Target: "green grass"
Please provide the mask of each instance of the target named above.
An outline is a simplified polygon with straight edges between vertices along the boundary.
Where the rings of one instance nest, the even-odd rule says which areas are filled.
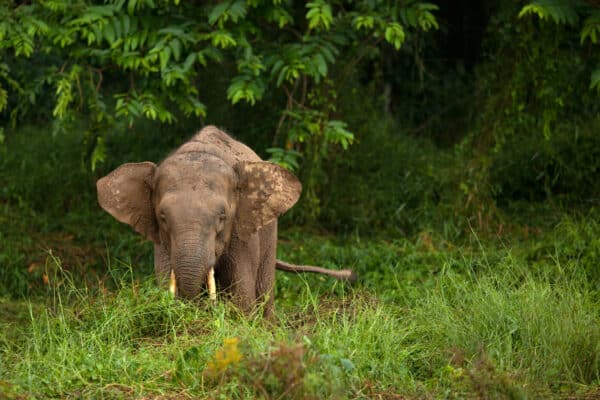
[[[358,271],[362,280],[349,288],[318,276],[278,274],[275,321],[243,317],[227,302],[191,304],[175,300],[155,286],[151,277],[134,272],[141,268],[135,263],[113,263],[108,278],[94,283],[80,279],[55,257],[49,257],[45,267],[50,280],[45,293],[28,301],[2,299],[0,307],[0,391],[7,398],[256,398],[461,398],[558,398],[598,394],[600,385],[600,304],[592,264],[597,265],[598,223],[589,215],[581,219],[566,217],[555,229],[526,242],[473,241],[473,245],[451,246],[440,241],[387,241],[302,235],[294,230],[281,233],[280,256],[291,260],[352,267]],[[224,339],[239,338],[237,345],[223,348]],[[210,362],[221,368],[211,373]],[[215,359],[222,348],[220,365]]]
[[[73,148],[80,149],[79,136],[56,138],[24,132],[10,137],[10,146],[0,147],[0,190],[0,399],[87,398],[93,399],[286,398],[478,399],[597,398],[600,394],[600,210],[591,206],[581,212],[551,203],[512,202],[502,209],[492,208],[498,223],[480,226],[467,219],[470,213],[447,211],[462,200],[445,198],[439,184],[455,187],[455,181],[436,172],[438,152],[432,147],[421,161],[411,158],[365,176],[365,186],[378,176],[378,191],[358,190],[362,197],[373,197],[373,203],[356,202],[341,191],[337,198],[363,205],[364,222],[353,221],[355,210],[342,202],[337,209],[329,203],[325,221],[358,227],[345,234],[331,235],[282,226],[279,236],[279,257],[288,261],[337,268],[354,268],[361,279],[350,287],[316,275],[277,274],[276,315],[272,322],[242,315],[227,302],[189,304],[173,299],[153,283],[151,245],[97,207],[93,182],[106,171],[92,172]],[[140,137],[132,136],[130,146],[111,145],[112,162],[159,158],[173,143],[138,143]],[[428,174],[405,174],[401,190],[388,199],[385,177],[404,170],[403,163]],[[392,218],[387,218],[399,202],[394,196],[414,200]],[[413,230],[382,229],[386,222]],[[414,143],[401,153],[418,155]],[[364,186],[339,185],[352,193]]]

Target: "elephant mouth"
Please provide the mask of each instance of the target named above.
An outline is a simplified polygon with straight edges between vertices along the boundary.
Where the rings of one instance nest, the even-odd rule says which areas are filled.
[[[207,274],[207,283],[206,281],[209,297],[209,299],[212,301],[216,300],[216,285],[214,271],[214,267],[210,267]],[[175,297],[177,296],[177,284],[176,277],[175,273],[173,269],[171,269],[170,276],[169,288],[169,292]]]

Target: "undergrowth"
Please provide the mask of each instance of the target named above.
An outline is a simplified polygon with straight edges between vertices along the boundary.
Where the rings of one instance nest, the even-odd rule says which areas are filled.
[[[390,142],[388,156],[404,154],[389,165],[383,163],[364,173],[359,164],[350,180],[332,183],[331,196],[324,199],[323,221],[341,230],[332,235],[306,228],[290,227],[292,219],[284,220],[279,234],[278,257],[292,262],[356,270],[360,281],[348,286],[321,276],[277,273],[276,316],[272,321],[241,315],[229,302],[180,302],[157,288],[152,279],[152,245],[101,211],[95,201],[94,176],[79,157],[62,159],[79,142],[31,135],[14,136],[15,149],[26,149],[30,137],[38,138],[30,152],[1,150],[0,169],[12,172],[0,178],[0,399],[79,398],[127,399],[132,398],[213,398],[318,399],[322,398],[451,399],[593,398],[600,396],[600,211],[592,206],[580,209],[561,205],[560,199],[539,203],[513,201],[497,208],[489,194],[480,193],[477,163],[458,170],[449,152],[427,145],[421,158],[422,144],[402,136]],[[374,135],[355,154],[368,160],[380,136]],[[141,152],[125,145],[119,154],[128,162]],[[36,174],[32,154],[37,157],[49,148],[49,155]],[[154,144],[137,146],[153,148],[147,158],[157,160],[163,151]],[[448,164],[457,174],[437,173]],[[394,176],[393,197],[387,190],[390,176]],[[335,164],[337,173],[353,165]]]
[[[452,247],[440,239],[402,240],[385,243],[345,237],[302,236],[296,231],[283,231],[279,255],[288,260],[310,262],[327,259],[326,267],[353,267],[362,277],[356,285],[345,286],[319,276],[277,274],[276,317],[271,321],[244,317],[228,302],[180,302],[157,288],[152,279],[135,273],[139,266],[132,263],[112,263],[109,278],[91,285],[64,268],[57,256],[49,256],[43,269],[47,277],[44,300],[0,301],[0,391],[5,398],[324,398],[554,398],[597,395],[600,382],[600,309],[597,291],[598,277],[592,273],[598,260],[598,226],[592,213],[585,218],[567,217],[553,230],[524,245],[517,241],[500,246],[474,238],[473,245]]]

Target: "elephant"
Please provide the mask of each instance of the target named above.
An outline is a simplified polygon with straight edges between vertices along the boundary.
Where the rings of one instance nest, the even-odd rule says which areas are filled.
[[[357,277],[352,270],[332,270],[314,266],[295,265],[276,259],[277,233],[277,218],[295,204],[301,193],[301,184],[293,174],[277,164],[264,161],[251,149],[214,126],[206,126],[157,165],[153,162],[125,163],[97,181],[98,201],[101,207],[119,221],[127,224],[144,237],[154,243],[154,269],[159,286],[166,288],[170,282],[176,289],[176,296],[185,299],[193,299],[204,293],[211,281],[223,292],[228,294],[239,308],[248,312],[263,304],[263,314],[269,318],[274,310],[273,294],[276,269],[293,272],[313,272],[322,273],[344,281],[352,281]]]

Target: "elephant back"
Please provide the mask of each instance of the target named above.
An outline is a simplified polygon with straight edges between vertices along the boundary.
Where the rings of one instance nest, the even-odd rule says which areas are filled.
[[[223,159],[227,164],[233,167],[240,162],[247,161],[263,161],[252,149],[240,142],[232,138],[224,132],[214,126],[206,126],[178,149],[173,155],[179,155],[185,153],[208,153]]]

